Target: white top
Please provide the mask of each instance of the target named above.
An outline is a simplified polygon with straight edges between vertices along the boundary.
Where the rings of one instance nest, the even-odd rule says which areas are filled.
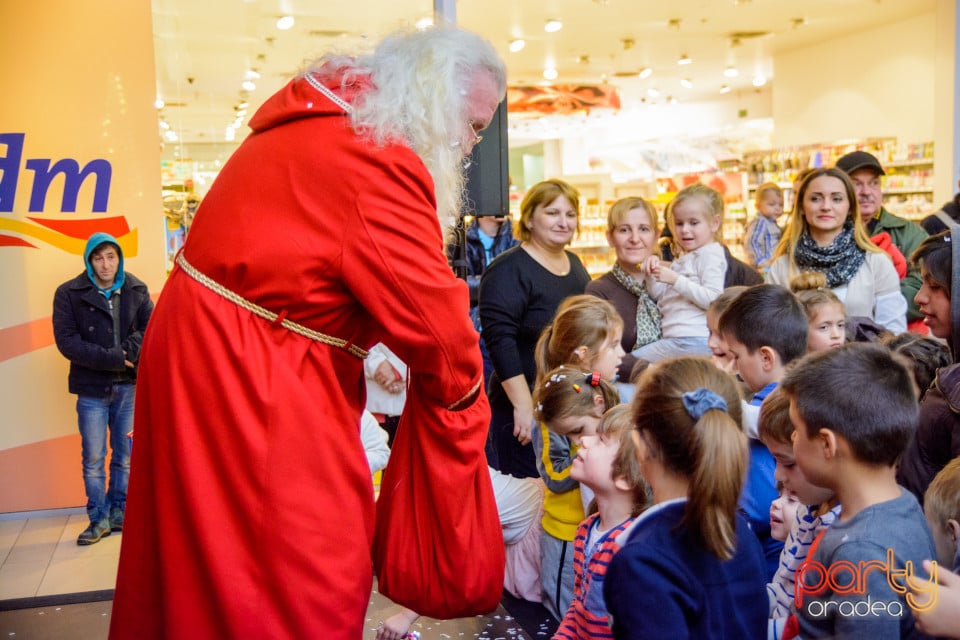
[[[372,413],[378,413],[388,416],[397,416],[401,414],[405,401],[406,389],[397,394],[392,394],[376,382],[373,377],[377,369],[384,360],[388,360],[398,373],[405,386],[407,378],[407,366],[381,342],[370,348],[368,356],[364,361],[364,369],[366,380],[367,399],[365,408]]]
[[[898,275],[889,256],[885,253],[867,252],[864,262],[847,285],[831,289],[844,304],[847,317],[855,316],[868,317],[896,334],[906,331],[907,300],[901,294]],[[767,282],[784,286],[788,288],[790,279],[799,273],[790,271],[788,256],[784,255],[777,259],[770,267],[766,277]]]
[[[364,410],[361,415],[360,428],[360,435],[370,469],[371,475],[384,468],[388,463],[390,452],[388,444],[389,435],[377,422],[373,415],[368,411]]]
[[[723,291],[727,265],[725,254],[722,245],[717,242],[712,242],[678,258],[669,266],[679,277],[673,285],[656,282],[650,275],[645,278],[648,291],[653,299],[657,301],[662,315],[661,329],[663,338],[708,337],[709,333],[706,321],[706,311],[711,302]]]
[[[542,480],[530,478],[518,478],[504,474],[488,466],[490,476],[502,529],[505,544],[510,545],[519,542],[539,515],[544,493]]]

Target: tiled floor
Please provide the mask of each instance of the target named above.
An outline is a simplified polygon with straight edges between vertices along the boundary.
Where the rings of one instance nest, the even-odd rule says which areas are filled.
[[[29,519],[6,516],[0,520],[0,600],[5,600],[114,589],[122,534],[113,534],[90,546],[78,546],[75,539],[86,527],[89,521],[83,508],[30,514]]]
[[[122,534],[115,533],[90,546],[78,546],[75,539],[89,523],[83,508],[24,514],[0,514],[0,602],[0,623],[0,637],[20,640],[24,638],[53,639],[76,637],[99,640],[107,637],[111,602],[83,602],[83,595],[58,602],[58,595],[91,593],[91,599],[110,598],[114,586]],[[526,615],[526,630],[502,605],[491,615],[447,621],[420,618],[410,630],[420,632],[422,640],[457,638],[528,640],[548,637],[556,627],[544,611]],[[366,618],[364,638],[373,640],[377,622],[395,613],[399,608],[374,590]]]

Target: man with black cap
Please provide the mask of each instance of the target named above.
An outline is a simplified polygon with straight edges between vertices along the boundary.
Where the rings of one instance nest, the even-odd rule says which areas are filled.
[[[117,240],[109,234],[97,232],[90,236],[83,253],[85,271],[59,286],[55,294],[52,319],[55,342],[60,352],[70,361],[69,392],[78,396],[76,405],[81,439],[83,474],[90,525],[78,536],[77,545],[89,545],[123,528],[130,463],[136,371],[143,335],[153,308],[147,285],[124,269],[123,253]],[[105,463],[108,439],[111,450],[109,484],[107,488]]]
[[[877,158],[868,152],[858,150],[844,155],[837,161],[836,166],[848,174],[855,188],[861,217],[872,241],[892,254],[891,242],[907,262],[906,274],[901,276],[900,286],[901,292],[908,304],[907,320],[910,329],[927,333],[921,323],[923,316],[919,313],[914,297],[922,284],[919,269],[909,263],[910,256],[928,234],[918,224],[890,213],[883,206],[880,178],[885,172]],[[895,264],[898,258],[894,255]]]

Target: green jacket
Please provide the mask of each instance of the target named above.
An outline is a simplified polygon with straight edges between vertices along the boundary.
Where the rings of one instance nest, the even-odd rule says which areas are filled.
[[[924,229],[912,221],[897,216],[882,208],[878,219],[872,224],[872,228],[869,233],[871,236],[884,232],[889,233],[893,243],[901,252],[908,261],[908,273],[900,282],[901,293],[908,302],[907,321],[914,321],[922,318],[914,301],[914,297],[920,288],[922,284],[919,268],[910,262],[910,258],[915,250],[928,235]]]

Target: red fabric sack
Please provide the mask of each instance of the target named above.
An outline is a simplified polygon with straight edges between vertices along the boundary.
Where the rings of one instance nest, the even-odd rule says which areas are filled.
[[[422,615],[443,619],[486,614],[496,609],[502,596],[505,555],[502,533],[484,452],[490,408],[481,388],[472,404],[460,411],[449,411],[430,403],[430,394],[418,386],[423,380],[412,372],[406,402],[391,452],[390,461],[383,474],[377,508],[373,555],[380,593]]]

